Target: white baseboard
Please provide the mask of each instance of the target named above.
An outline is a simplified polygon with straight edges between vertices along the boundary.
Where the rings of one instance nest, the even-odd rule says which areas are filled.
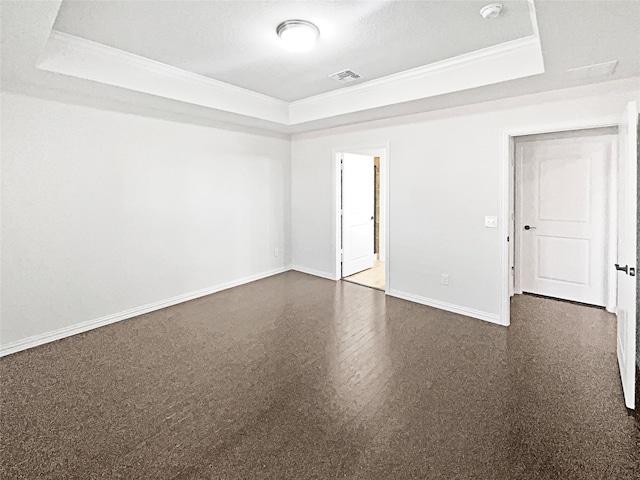
[[[432,299],[396,290],[390,290],[388,295],[421,304],[473,318],[505,326],[498,314],[493,314],[452,304],[447,303]]]
[[[299,266],[293,265],[292,264],[291,269],[292,270],[324,278],[335,281],[334,274],[317,270]]]
[[[144,314],[228,289],[291,270],[291,266],[284,266],[279,268],[271,270],[230,282],[176,296],[171,298],[91,320],[13,342],[0,347],[0,357],[8,355],[54,341]]]

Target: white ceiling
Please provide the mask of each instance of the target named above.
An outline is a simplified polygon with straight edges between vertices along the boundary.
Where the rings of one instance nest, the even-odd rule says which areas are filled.
[[[180,1],[115,1],[93,2],[64,0],[59,10],[54,29],[289,102],[331,91],[344,86],[327,76],[348,68],[363,76],[360,83],[534,34],[527,0],[503,1],[504,8],[500,17],[485,21],[478,12],[489,0],[444,1],[440,0],[404,1],[385,0],[369,1],[214,1],[202,2]],[[312,52],[289,52],[280,45],[275,29],[282,21],[293,18],[305,19],[316,24],[322,33]]]
[[[366,71],[357,64],[339,61],[348,57],[367,65],[374,56],[382,67],[404,68],[405,51],[387,37],[403,28],[392,29],[374,12],[368,12],[384,26],[372,28],[368,21],[354,22],[367,33],[367,41],[356,39],[348,45],[358,45],[362,52],[372,44],[383,46],[367,54],[355,54],[345,47],[340,55],[323,57],[323,67],[308,59],[304,65],[293,62],[289,52],[260,45],[261,56],[247,46],[246,22],[258,21],[251,14],[224,16],[225,35],[210,34],[203,14],[194,15],[194,9],[220,3],[226,8],[248,8],[253,2],[167,2],[166,6],[152,2],[78,2],[84,7],[123,16],[126,26],[116,20],[96,19],[88,12],[71,21],[70,10],[80,6],[54,0],[1,0],[0,5],[2,48],[0,53],[2,90],[128,112],[227,128],[285,135],[547,91],[556,90],[561,97],[564,88],[616,80],[604,88],[640,88],[640,1],[578,0],[535,0],[534,22],[524,27],[511,25],[499,34],[460,29],[454,39],[437,49],[411,52],[413,62],[424,53],[426,61],[441,60],[417,69],[420,75],[400,73],[372,81],[369,75],[386,75],[386,70]],[[337,90],[289,103],[250,91],[267,92],[266,88],[282,89],[270,95],[282,98],[296,98],[309,92],[326,92],[325,75],[349,67],[367,76],[362,83],[344,88],[330,83]],[[319,10],[348,6],[342,14],[328,17],[334,25],[345,25],[370,8],[409,8],[400,2],[326,2]],[[115,35],[117,51],[79,38],[56,57],[50,50],[56,46],[54,24],[60,29],[86,29],[66,31],[100,42],[109,40],[94,35]],[[612,75],[594,78],[574,78],[565,70],[612,60],[619,61]],[[139,75],[148,65],[121,48],[146,55],[159,62],[173,62],[172,77],[159,77],[157,68],[148,68],[151,77]],[[465,56],[442,60],[442,56],[505,40],[526,32],[530,25],[534,32],[525,43],[514,40]],[[306,2],[275,2],[282,13],[270,23],[300,15],[283,8],[306,6]],[[135,4],[144,9],[153,4],[159,6],[142,19],[117,11]],[[460,8],[469,2],[412,2],[412,7]],[[395,16],[393,25],[411,24],[418,36],[419,24],[406,12]],[[167,79],[178,82],[187,78],[181,96],[166,93]],[[236,96],[252,102],[249,110],[234,108]],[[226,73],[238,85],[249,89],[230,87],[220,81]],[[444,26],[444,20],[423,28],[423,35]],[[254,72],[279,71],[285,80]],[[166,8],[175,8],[170,20],[158,13]],[[188,72],[186,67],[197,73],[216,76],[211,80]],[[481,25],[486,25],[477,12],[479,3],[474,2],[474,12]],[[96,55],[73,57],[87,48]],[[333,60],[341,65],[331,71],[325,71]],[[200,85],[211,89],[198,93],[191,87]],[[523,4],[505,3],[507,12]],[[123,64],[132,64],[138,71],[122,69]],[[119,60],[118,69],[112,69],[109,60]],[[311,17],[325,32],[329,32],[320,20]],[[227,43],[208,45],[214,37]],[[442,71],[442,65],[448,65],[444,76],[432,75]],[[256,82],[253,88],[237,80]],[[236,35],[226,27],[241,28]],[[236,53],[227,55],[226,48],[237,49]],[[314,80],[300,80],[305,75],[312,75]],[[274,35],[271,24],[264,33]],[[154,43],[151,35],[160,35]]]

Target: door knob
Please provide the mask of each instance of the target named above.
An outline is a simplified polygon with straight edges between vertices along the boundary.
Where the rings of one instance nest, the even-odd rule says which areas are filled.
[[[623,267],[622,267],[618,264],[614,264],[616,269],[616,270],[626,272],[624,273],[628,273],[628,265],[626,265]]]
[[[524,226],[524,230],[536,229],[537,228],[532,226],[526,225]]]
[[[374,216],[371,216],[370,220],[374,220]]]

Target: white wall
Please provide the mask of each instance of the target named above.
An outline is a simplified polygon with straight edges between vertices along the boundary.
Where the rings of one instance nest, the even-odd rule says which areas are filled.
[[[286,140],[101,110],[11,94],[2,94],[2,192],[0,349],[63,330],[151,306],[194,292],[203,292],[287,268],[290,263],[332,277],[336,276],[333,152],[343,147],[390,144],[389,169],[391,292],[496,317],[500,311],[500,230],[483,228],[484,215],[498,215],[500,203],[500,158],[502,129],[542,123],[559,124],[587,118],[619,115],[627,101],[639,93],[635,87],[589,97],[590,87],[476,105],[302,135]],[[438,284],[441,272],[451,275],[448,288]],[[280,248],[280,256],[274,258],[273,249]]]
[[[333,199],[336,186],[332,172],[332,152],[346,145],[377,145],[389,142],[389,219],[390,227],[389,252],[390,264],[389,279],[391,292],[443,307],[452,307],[462,312],[499,321],[501,294],[501,230],[483,227],[485,215],[500,216],[502,130],[541,124],[557,125],[589,118],[621,115],[627,102],[637,94],[637,82],[632,87],[619,91],[600,85],[597,92],[609,92],[594,96],[591,87],[511,99],[296,136],[292,140],[292,235],[293,263],[312,271],[324,272],[329,276],[335,275],[335,246],[332,238],[334,225]],[[441,273],[449,273],[449,286],[440,285]]]
[[[2,291],[0,345],[4,348],[33,337],[190,293],[277,271],[290,263],[290,141],[94,109],[10,94],[2,94]],[[281,255],[273,256],[277,247]]]

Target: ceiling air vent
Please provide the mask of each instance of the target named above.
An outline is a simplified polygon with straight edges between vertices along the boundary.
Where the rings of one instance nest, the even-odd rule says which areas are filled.
[[[329,75],[329,77],[341,83],[349,83],[360,78],[360,75],[351,70],[347,69],[347,70],[342,71]]]
[[[617,60],[613,60],[608,62],[570,69],[565,71],[569,76],[575,79],[580,79],[601,77],[611,75],[615,69],[617,64]]]

